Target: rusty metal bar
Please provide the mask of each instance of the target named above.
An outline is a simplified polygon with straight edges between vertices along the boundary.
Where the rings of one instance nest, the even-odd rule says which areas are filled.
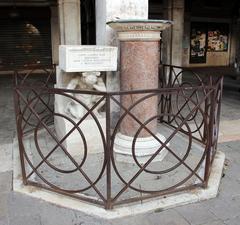
[[[19,96],[16,90],[15,88],[14,95],[14,96],[15,115],[17,131],[17,135],[19,147],[19,152],[21,165],[22,175],[23,182],[26,186],[28,182],[26,176],[25,164],[24,160],[24,156],[23,151],[24,151],[24,147],[22,143],[23,136],[23,132],[19,123],[19,117],[21,116],[21,112],[19,102]]]
[[[110,95],[107,95],[106,98],[106,110],[107,108],[106,115],[106,143],[107,141],[106,147],[107,161],[106,170],[107,175],[106,179],[107,195],[107,199],[105,207],[107,209],[111,209],[113,208],[112,201],[112,194],[111,189],[112,191],[111,176],[111,138],[111,119],[110,115],[111,111],[110,100]]]
[[[113,199],[113,201],[117,201],[116,200],[126,189],[130,187],[131,184],[142,172],[152,161],[163,148],[165,148],[169,150],[174,156],[178,158],[178,160],[181,160],[175,153],[171,151],[167,145],[172,138],[181,128],[184,124],[184,122],[181,123],[178,127],[167,139],[164,143],[160,142],[162,141],[158,139],[155,134],[154,134],[143,124],[133,115],[128,111],[130,111],[129,109],[125,109],[120,103],[118,103],[120,107],[121,107],[125,110],[127,114],[131,115],[139,124],[144,126],[144,129],[148,131],[151,135],[152,136],[162,144],[162,145],[150,158],[144,165],[134,176],[128,183]],[[194,108],[185,119],[186,122],[190,117],[192,112],[194,112],[201,104],[201,102],[196,106]],[[189,169],[188,165],[187,164],[186,166],[184,162],[182,162],[185,166]],[[201,178],[195,173],[200,180],[202,180],[202,178]],[[133,105],[133,106],[138,103],[136,101]],[[117,102],[113,97],[112,99],[117,103]],[[138,100],[141,101],[142,101],[142,99]],[[192,169],[191,171],[193,172]],[[145,96],[144,98],[146,98]],[[208,94],[209,96],[209,93]]]
[[[205,187],[207,187],[208,183],[209,176],[210,172],[211,156],[213,140],[213,134],[214,130],[213,129],[214,123],[215,107],[216,105],[215,100],[216,92],[216,88],[214,88],[214,90],[210,95],[210,99],[211,103],[210,112],[209,125],[208,129],[209,129],[208,135],[207,148],[206,160],[205,171],[204,177]]]
[[[79,171],[85,178],[97,193],[104,202],[105,200],[104,196],[99,192],[95,185],[83,170],[79,167],[77,163],[74,159],[68,152],[66,148],[60,143],[57,137],[53,134],[52,133],[47,126],[41,119],[39,116],[32,107],[26,100],[22,94],[18,91],[17,92],[24,102],[29,108],[33,114],[34,115],[35,115],[38,120],[41,124],[47,131],[52,138],[56,141],[64,152],[76,167]],[[48,182],[36,171],[35,171],[41,179],[45,181],[45,183],[49,183],[47,184],[51,186],[55,188],[57,187],[53,185]]]
[[[111,210],[115,205],[120,205],[174,193],[195,188],[206,187],[216,151],[220,116],[223,78],[214,79],[212,76],[207,76],[207,80],[202,79],[197,73],[192,72],[198,82],[187,87],[182,83],[179,82],[178,78],[183,75],[184,68],[170,65],[162,65],[163,74],[160,89],[151,89],[127,91],[100,92],[96,91],[78,90],[73,90],[58,88],[53,88],[48,86],[53,74],[53,70],[41,69],[47,73],[46,82],[41,86],[35,86],[27,83],[28,80],[35,68],[25,74],[14,72],[15,82],[15,88],[14,99],[19,146],[21,165],[24,184],[31,185],[69,196],[104,207]],[[139,164],[133,151],[134,166],[137,166],[138,170],[132,174],[128,181],[125,181],[121,173],[116,166],[113,150],[114,140],[120,125],[126,115],[133,119],[139,126],[133,139],[133,149],[136,142],[136,138],[143,128],[149,135],[159,142],[160,146],[143,165]],[[78,127],[82,122],[86,120],[89,115],[94,119],[101,137],[104,151],[102,167],[96,172],[100,175],[93,181],[83,169],[83,165],[88,153],[87,148],[87,141],[84,137],[84,132]],[[188,170],[188,175],[176,183],[165,189],[160,187],[158,190],[150,190],[134,187],[133,182],[144,172],[148,174],[167,174],[172,171],[176,171],[181,166]],[[44,163],[56,172],[63,174],[70,174],[77,171],[89,185],[85,188],[74,190],[63,188],[55,184],[48,181],[38,170]],[[60,114],[55,112],[50,105],[50,96],[60,95],[75,101],[86,109],[86,113],[81,119],[76,122],[67,115]],[[159,104],[160,114],[140,121],[132,111],[133,108],[153,96],[158,96],[161,100]],[[84,147],[84,157],[83,162],[79,165],[63,144],[70,135],[77,130],[83,139]],[[34,137],[33,139],[37,152],[42,159],[35,166],[30,159],[24,145],[25,129],[30,122],[32,115],[37,121],[37,123],[32,124]],[[174,158],[177,162],[174,166],[160,171],[152,171],[147,166],[152,165],[154,158],[165,148]],[[57,136],[49,128],[47,124],[54,116],[61,116],[72,123],[73,127],[59,140]],[[187,152],[184,157],[180,157],[168,144],[177,134],[183,134],[190,139],[190,143]],[[151,120],[158,118],[162,124],[166,123],[173,130],[163,142],[149,129],[147,125]],[[70,170],[65,170],[54,165],[49,162],[50,157],[59,146],[75,168]],[[43,154],[38,143],[38,137],[36,133],[39,128],[45,129],[46,134],[56,142],[46,155]],[[200,141],[203,150],[194,166],[190,166],[186,160],[191,150],[193,140]],[[94,109],[104,100],[106,100],[106,127],[105,134],[98,119],[94,113]],[[93,106],[89,108],[71,94],[97,95],[100,98]],[[132,104],[129,108],[125,108],[116,98],[125,95],[142,94],[144,96]],[[115,126],[111,130],[111,101],[123,110],[122,114],[118,119]],[[123,185],[115,194],[113,191],[113,173],[115,173]],[[121,199],[122,194],[126,192],[128,188],[137,192],[141,195]],[[96,200],[89,196],[84,195],[85,190],[95,190]],[[99,189],[98,184],[103,177],[106,178],[104,191]],[[198,170],[205,160],[203,178],[198,174]],[[29,179],[34,173],[44,184]],[[190,123],[196,126],[195,130],[184,130],[183,125],[190,127]],[[36,108],[39,102],[45,109],[39,112]],[[31,98],[23,96],[26,91],[35,95]],[[192,177],[199,183],[187,184]],[[32,169],[27,176],[26,171],[27,165]],[[197,120],[197,115],[203,115],[203,120]],[[179,104],[179,96],[183,98],[180,106]],[[174,69],[180,69],[181,71],[177,73]],[[48,101],[44,100],[44,96],[48,97]],[[26,118],[25,115],[29,110],[30,112]],[[176,121],[178,117],[181,118],[180,122]],[[26,105],[21,109],[21,103]],[[166,72],[170,73],[166,77]],[[21,81],[17,77],[22,77]],[[190,68],[185,71],[191,71]],[[200,137],[196,137],[197,133]],[[106,170],[106,177],[104,173]]]

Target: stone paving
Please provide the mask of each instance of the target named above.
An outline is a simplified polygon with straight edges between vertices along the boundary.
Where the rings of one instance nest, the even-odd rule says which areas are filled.
[[[134,182],[132,182],[131,186],[142,190],[148,190],[153,191],[166,189],[175,185],[182,181],[188,176],[192,172],[183,165],[182,165],[176,169],[160,175],[142,172]],[[76,190],[83,189],[89,186],[89,184],[83,176],[77,171],[65,174],[57,172],[44,163],[39,167],[38,171],[46,180],[60,188],[71,190]],[[111,177],[112,189],[111,187],[112,196],[114,196],[124,187],[124,183],[119,178],[115,171],[117,171],[126,182],[129,182],[139,170],[139,166],[135,163],[117,161],[115,157],[114,158],[115,168],[111,166]],[[85,174],[93,181],[97,179],[103,166],[104,154],[103,150],[96,153],[91,153],[91,149],[88,149],[87,157],[81,167]],[[63,170],[70,171],[75,169],[75,167],[59,146],[55,151],[48,159],[48,162],[52,165]],[[34,135],[30,134],[24,138],[23,143],[26,153],[30,159],[33,166],[36,167],[42,160],[36,148]],[[148,170],[155,171],[163,171],[176,165],[179,161],[169,152],[165,148],[166,154],[163,161],[154,161],[148,166]],[[189,145],[189,140],[182,135],[177,133],[171,141],[170,148],[177,154],[179,158],[183,158]],[[37,139],[39,149],[45,157],[56,144],[56,143],[48,134],[44,129],[38,132]],[[196,168],[204,152],[204,147],[194,142],[191,145],[191,149],[187,157],[184,162],[191,168]],[[101,193],[106,197],[106,171],[105,169],[100,179],[96,184],[96,186]],[[139,197],[139,192],[136,192],[128,188],[118,199],[122,200],[135,197]],[[160,133],[167,138],[173,133],[173,129],[162,125],[158,128]],[[202,182],[197,176],[193,176],[180,186],[185,187]],[[71,155],[80,166],[84,157],[83,152],[79,151],[71,153]],[[99,197],[92,187],[91,189],[81,192],[81,194],[84,194],[88,197],[99,198]],[[34,173],[30,178],[31,181],[46,185],[39,177],[39,176]],[[196,172],[198,176],[203,178],[204,174],[204,160],[200,167]],[[31,166],[26,166],[26,173],[29,174],[32,170]],[[54,134],[54,129],[51,125],[49,128]]]
[[[220,187],[220,191],[218,197],[214,199],[194,204],[179,207],[163,211],[157,210],[154,212],[120,219],[110,220],[97,219],[83,213],[72,210],[67,210],[48,203],[27,197],[21,194],[12,192],[12,142],[15,135],[14,115],[12,97],[12,86],[10,78],[0,77],[0,147],[0,225],[120,225],[124,224],[133,225],[239,225],[240,223],[240,135],[238,140],[230,142],[224,142],[219,144],[219,149],[226,153],[226,158],[224,175]],[[240,94],[235,87],[233,89],[230,83],[225,89],[222,107],[222,120],[240,120]]]

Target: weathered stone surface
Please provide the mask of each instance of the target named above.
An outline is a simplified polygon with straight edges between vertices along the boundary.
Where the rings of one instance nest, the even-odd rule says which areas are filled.
[[[7,172],[1,173],[0,174],[0,193],[9,192],[12,190],[12,171]]]
[[[42,225],[40,218],[40,216],[34,216],[30,215],[26,216],[27,215],[21,215],[23,216],[11,217],[10,216],[9,225]],[[51,217],[50,214],[49,216]]]
[[[66,72],[75,72],[98,71],[116,71],[117,69],[117,47],[105,46],[83,46],[79,45],[75,46],[71,45],[61,45],[59,48],[60,59],[59,60],[59,67]]]
[[[223,200],[222,202],[221,200],[221,204],[217,204],[210,208],[210,212],[212,213],[218,218],[222,220],[226,220],[230,218],[230,219],[234,218],[238,216],[240,211],[240,201],[236,202],[232,201],[231,202],[227,202]]]
[[[159,42],[121,42],[121,90],[124,91],[140,90],[145,89],[156,89],[158,86],[158,77],[159,53]],[[156,116],[157,112],[158,103],[158,99],[156,96],[149,98],[140,103],[130,111],[143,123],[150,118]],[[127,115],[121,123],[121,133],[130,136],[134,136],[136,132],[140,126],[134,119]],[[121,102],[125,108],[130,107],[140,99],[146,95],[142,94],[133,94],[131,95],[125,95],[121,96]],[[148,128],[154,133],[156,133],[157,122],[155,117],[148,125]],[[138,137],[143,137],[150,136],[149,132],[142,131]]]
[[[5,221],[8,216],[8,210],[7,206],[8,202],[8,194],[0,194],[0,220],[4,220]]]
[[[197,203],[197,204],[180,207],[176,208],[176,211],[182,215],[191,225],[197,225],[204,224],[208,222],[212,222],[218,218],[212,213],[208,210],[208,208],[202,206],[201,203]]]
[[[151,225],[152,224],[156,224],[175,225],[189,225],[188,221],[181,215],[175,210],[167,210],[162,212],[151,214],[148,217]]]
[[[6,218],[0,218],[0,225],[9,225],[9,223],[8,218],[4,217]]]
[[[1,158],[0,169],[0,173],[5,173],[3,172],[11,171],[12,169],[12,147],[13,149],[12,143],[10,144],[3,144],[0,146]],[[12,140],[10,141],[9,139],[9,142],[12,142]],[[1,140],[0,142],[1,144]]]
[[[203,225],[225,225],[225,223],[221,220],[217,220],[213,221],[210,221],[204,224],[200,224]]]
[[[224,220],[224,225],[239,225],[240,217],[239,215],[238,217],[232,218],[225,221]]]

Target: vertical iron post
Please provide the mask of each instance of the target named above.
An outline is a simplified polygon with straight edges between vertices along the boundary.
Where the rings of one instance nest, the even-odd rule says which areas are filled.
[[[21,163],[22,177],[24,185],[27,185],[26,171],[25,168],[24,157],[23,150],[24,152],[24,147],[22,142],[23,138],[23,131],[21,125],[19,123],[19,119],[22,115],[21,116],[20,102],[18,93],[17,93],[19,90],[15,85],[14,90],[14,100],[15,116],[17,132],[18,141],[19,149],[20,161]],[[16,77],[14,78],[18,79]],[[16,76],[16,74],[14,75]]]
[[[206,144],[206,150],[207,148],[206,157],[205,169],[204,180],[204,187],[206,188],[208,184],[209,177],[211,166],[211,154],[213,150],[212,148],[213,142],[214,124],[214,119],[216,103],[215,101],[216,91],[216,87],[214,86],[213,85],[211,81],[211,88],[207,91],[211,92],[210,95],[210,111],[208,127],[207,126],[208,132],[208,140]]]
[[[107,175],[106,179],[107,185],[107,199],[106,206],[105,204],[106,209],[111,209],[113,208],[112,204],[111,191],[111,132],[110,134],[111,128],[111,117],[110,98],[110,94],[108,93],[106,93],[106,149],[105,154],[107,154],[106,157],[107,162],[106,167],[107,172],[106,170]]]

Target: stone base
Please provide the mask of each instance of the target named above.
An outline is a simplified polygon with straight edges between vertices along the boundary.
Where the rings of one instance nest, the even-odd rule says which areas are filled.
[[[137,140],[135,144],[135,153],[137,161],[141,164],[143,164],[147,162],[151,157],[161,146],[161,144],[153,137],[146,137],[144,138],[137,138]],[[117,134],[114,141],[114,146],[115,160],[130,163],[136,163],[133,158],[132,151],[133,137],[131,137],[124,135],[120,133],[117,133]],[[169,151],[165,148],[163,148],[160,152],[152,161],[152,162],[157,161],[162,161]],[[158,133],[156,135],[162,142],[166,142],[166,138],[162,135]]]
[[[160,197],[131,204],[126,205],[121,207],[116,207],[112,210],[106,210],[100,207],[95,206],[70,197],[59,194],[42,189],[37,187],[29,186],[24,186],[22,181],[19,152],[18,145],[15,138],[13,149],[14,156],[13,157],[13,191],[23,194],[28,197],[37,199],[42,200],[55,205],[61,208],[61,210],[65,210],[71,214],[72,210],[76,210],[84,213],[94,218],[113,219],[140,214],[142,213],[151,212],[158,210],[162,211],[171,208],[183,205],[213,198],[217,196],[220,183],[224,166],[225,154],[219,151],[217,153],[214,161],[212,167],[211,173],[209,178],[208,187],[205,189],[201,188],[197,188],[191,191],[187,192],[183,192],[177,193],[164,197]]]
[[[79,130],[80,129],[86,141],[87,147],[87,154],[95,153],[99,153],[104,152],[103,141],[99,129],[95,120],[87,117],[79,126]],[[76,128],[63,143],[69,153],[74,156],[78,155],[82,155],[84,152],[84,144],[83,139],[79,131]],[[58,138],[60,140],[72,129],[74,125],[69,121],[63,117],[55,116],[54,121],[55,130]],[[58,98],[55,98],[55,112],[65,115],[71,118],[76,123],[80,121],[71,117],[65,113],[63,108],[64,104],[60,104],[61,96],[58,96]],[[106,117],[98,118],[97,119],[100,125],[104,135],[105,135],[106,125]]]

